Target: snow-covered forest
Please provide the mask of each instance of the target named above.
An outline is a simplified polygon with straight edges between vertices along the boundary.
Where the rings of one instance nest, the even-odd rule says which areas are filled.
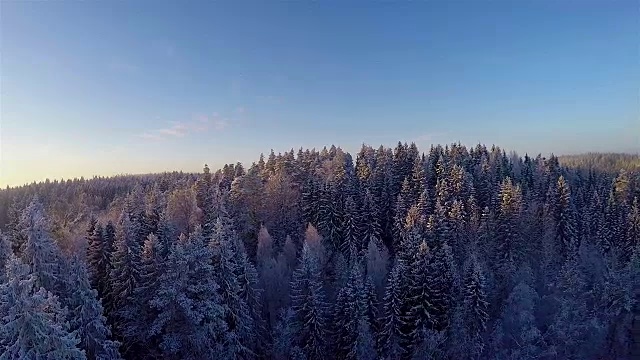
[[[197,174],[181,173],[50,181],[0,191],[0,359],[477,359],[636,359],[640,357],[640,169],[638,156],[592,154],[566,159],[518,156],[495,147],[433,146],[422,154],[414,144],[399,144],[394,148],[363,146],[355,157],[335,147],[267,155],[247,168],[237,164]]]

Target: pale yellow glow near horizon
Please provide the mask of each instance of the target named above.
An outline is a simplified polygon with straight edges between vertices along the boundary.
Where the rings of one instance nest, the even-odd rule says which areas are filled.
[[[60,151],[54,147],[47,145],[18,147],[14,146],[4,146],[2,153],[0,169],[0,184],[2,188],[25,185],[29,183],[43,181],[47,179],[54,180],[66,179],[83,176],[99,171],[98,164],[92,164],[86,157],[79,154],[72,154]]]
[[[51,181],[64,179],[64,180],[83,177],[89,179],[96,175],[101,176],[111,176],[121,174],[137,174],[170,171],[198,171],[203,166],[197,161],[179,161],[175,159],[145,159],[125,149],[116,149],[112,151],[91,153],[75,151],[71,151],[50,145],[30,146],[19,147],[15,145],[9,146],[4,146],[0,155],[0,188],[20,186],[49,179]]]

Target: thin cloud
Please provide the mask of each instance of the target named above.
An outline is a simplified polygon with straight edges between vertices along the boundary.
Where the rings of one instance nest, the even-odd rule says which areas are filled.
[[[165,128],[157,129],[156,132],[160,134],[169,136],[182,137],[189,131],[188,126],[182,123],[176,122],[174,122],[172,126],[167,128]]]
[[[162,138],[162,136],[155,134],[151,132],[147,132],[140,134],[139,137],[144,139],[151,140],[161,140]]]
[[[139,135],[139,137],[149,140],[162,140],[172,138],[181,138],[194,133],[199,133],[206,132],[212,129],[219,132],[224,130],[231,126],[231,121],[227,118],[220,117],[217,112],[209,116],[202,115],[198,116],[193,120],[188,122],[170,122],[169,126],[161,128],[148,130]]]
[[[216,130],[222,130],[226,129],[229,125],[229,121],[226,119],[217,119],[213,121],[213,125]]]

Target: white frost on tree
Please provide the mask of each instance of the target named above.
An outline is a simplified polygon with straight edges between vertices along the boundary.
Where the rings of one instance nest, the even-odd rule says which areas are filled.
[[[19,259],[13,257],[7,266],[7,272],[9,281],[0,285],[0,359],[85,359],[85,353],[77,347],[80,341],[76,333],[70,331],[66,310],[61,307],[57,297],[38,285],[36,277]]]
[[[68,300],[70,313],[70,327],[77,334],[80,339],[79,347],[83,349],[89,359],[115,360],[121,358],[118,349],[120,344],[110,340],[111,333],[109,327],[106,323],[106,319],[103,315],[103,308],[100,302],[97,298],[97,291],[91,288],[85,266],[80,260],[74,257],[71,262],[69,283],[73,285],[72,292]]]
[[[157,317],[150,325],[150,335],[161,337],[160,347],[165,359],[199,359],[206,358],[212,354],[226,354],[224,342],[227,329],[224,319],[224,311],[215,281],[214,269],[210,262],[211,256],[199,226],[189,238],[182,236],[172,249],[167,260],[166,270],[160,278],[160,286],[156,296],[148,304],[159,312]]]
[[[293,311],[295,315],[296,343],[304,352],[308,360],[322,359],[326,358],[327,322],[327,307],[325,294],[321,278],[321,270],[319,264],[319,259],[323,253],[321,239],[311,225],[307,231],[307,236],[303,247],[301,261],[299,266],[294,273],[291,285],[292,291],[291,298]]]

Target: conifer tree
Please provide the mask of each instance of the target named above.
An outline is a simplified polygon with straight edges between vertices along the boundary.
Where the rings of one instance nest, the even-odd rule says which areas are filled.
[[[63,290],[65,286],[61,261],[59,250],[50,234],[50,226],[48,220],[45,216],[43,206],[38,199],[34,198],[28,206],[24,210],[20,219],[19,228],[21,233],[25,239],[20,252],[21,260],[29,266],[36,282],[35,286],[44,288],[54,293],[58,293]]]
[[[217,284],[227,330],[226,335],[227,351],[230,357],[247,356],[251,351],[244,339],[255,335],[255,328],[249,306],[241,296],[242,290],[238,274],[240,270],[238,262],[238,252],[235,234],[228,219],[218,218],[209,244],[212,256],[212,262],[214,278]]]
[[[86,359],[85,353],[77,347],[80,340],[75,332],[70,331],[66,311],[60,304],[57,297],[50,292],[39,286],[36,274],[31,272],[28,265],[23,264],[18,258],[12,257],[7,265],[7,276],[10,281],[0,284],[0,349],[0,359]]]
[[[623,244],[621,252],[626,259],[629,259],[637,247],[640,246],[640,207],[639,202],[637,196],[633,201],[632,205],[628,213],[627,218],[627,222],[625,238]]]
[[[0,230],[0,283],[3,283],[9,279],[6,276],[6,265],[8,264],[9,260],[13,254],[10,243],[8,237]]]
[[[291,284],[291,301],[295,319],[296,339],[295,343],[304,353],[309,360],[322,359],[326,358],[326,342],[328,334],[327,309],[325,294],[321,280],[321,270],[319,262],[322,250],[322,245],[318,237],[307,236],[302,252],[300,264],[294,273]]]
[[[222,300],[219,294],[215,278],[214,268],[211,264],[211,253],[202,234],[201,228],[197,226],[190,237],[182,236],[172,248],[166,263],[166,268],[159,280],[159,287],[156,295],[148,304],[157,311],[157,318],[150,324],[149,336],[160,336],[160,347],[164,359],[197,359],[206,358],[214,354],[223,359],[231,358],[233,352],[227,339],[227,328]]]
[[[472,255],[467,264],[465,272],[462,310],[463,322],[465,329],[465,341],[470,342],[466,345],[474,357],[479,357],[482,353],[484,346],[484,334],[487,328],[487,322],[489,320],[485,278],[484,273],[475,255]]]
[[[99,222],[94,227],[93,231],[89,238],[89,242],[87,250],[87,262],[89,270],[92,287],[98,291],[99,298],[104,298],[108,292],[109,278],[109,274],[111,270],[111,258],[113,250],[113,242],[115,234],[115,229],[110,222],[104,229]]]
[[[72,292],[69,297],[68,301],[68,305],[70,313],[70,328],[80,339],[79,347],[84,350],[88,359],[99,359],[108,360],[121,358],[118,350],[120,343],[110,340],[111,332],[109,327],[103,314],[103,308],[97,296],[97,291],[91,288],[85,266],[78,258],[74,257],[71,262],[70,270],[70,283],[73,284]]]
[[[362,237],[362,222],[361,215],[353,198],[350,197],[346,200],[345,205],[344,216],[342,224],[342,230],[343,238],[341,250],[346,257],[352,261],[354,261],[360,254],[362,247],[361,241]]]
[[[522,208],[522,202],[521,191],[519,186],[513,184],[509,177],[501,183],[499,195],[500,203],[498,217],[496,221],[496,227],[493,260],[493,264],[498,288],[496,294],[499,299],[505,299],[508,293],[519,257],[519,246],[521,243],[519,221]]]
[[[408,300],[409,290],[409,284],[405,275],[408,270],[403,259],[398,258],[390,273],[384,299],[384,311],[383,326],[380,339],[385,357],[389,359],[397,359],[407,354],[406,344],[410,334],[407,334],[405,330],[407,326],[406,320],[410,309]]]
[[[378,299],[382,300],[385,290],[386,278],[388,271],[389,255],[385,245],[379,240],[370,240],[367,248],[366,259],[366,273],[372,284]]]
[[[138,227],[130,221],[125,212],[121,217],[121,223],[116,238],[114,251],[112,257],[112,267],[109,276],[110,280],[108,297],[110,301],[107,307],[111,316],[110,322],[114,325],[114,329],[119,336],[127,332],[126,325],[126,318],[123,311],[133,304],[134,299],[134,293],[139,285],[140,281],[141,254],[140,247],[137,238],[138,233],[137,231]]]
[[[407,324],[407,331],[409,336],[411,349],[415,346],[420,336],[424,331],[435,328],[438,320],[436,317],[436,309],[434,305],[435,296],[437,291],[435,277],[437,274],[431,272],[432,268],[431,264],[434,260],[432,254],[429,253],[429,248],[425,239],[423,239],[413,260],[409,277],[409,292],[410,310],[406,317]]]
[[[399,250],[403,231],[405,226],[405,221],[409,210],[415,202],[412,192],[410,183],[408,179],[405,179],[402,183],[400,194],[398,196],[396,204],[394,220],[394,233],[393,231],[394,240],[393,251],[395,252]]]
[[[124,335],[128,338],[135,341],[135,345],[140,351],[157,356],[156,349],[156,339],[151,339],[149,335],[148,326],[157,316],[157,311],[149,306],[150,302],[156,294],[160,285],[159,280],[164,270],[165,260],[160,256],[163,252],[162,245],[154,234],[149,234],[144,244],[141,255],[141,260],[139,270],[139,282],[132,295],[131,300],[122,311],[122,315],[126,323]]]
[[[542,335],[535,322],[535,311],[539,297],[533,288],[525,282],[520,282],[513,290],[506,301],[505,307],[492,335],[492,351],[498,359],[538,359],[542,353],[541,345]]]
[[[21,250],[24,242],[26,240],[24,235],[21,230],[20,222],[22,213],[24,209],[24,205],[21,205],[15,198],[10,204],[7,210],[8,221],[6,225],[7,233],[12,246],[13,253],[19,256]]]
[[[569,187],[563,176],[558,177],[555,204],[554,203],[555,210],[555,225],[556,223],[555,239],[561,248],[561,253],[564,258],[577,252],[578,246],[578,238],[575,220],[575,212],[572,206],[572,201]]]
[[[338,194],[334,186],[330,184],[326,184],[321,194],[322,197],[320,202],[318,220],[318,229],[327,243],[329,248],[336,250],[340,250],[342,247],[342,236],[341,232],[342,226],[343,212],[341,195]]]
[[[377,313],[375,296],[372,292],[372,284],[364,280],[364,270],[361,264],[356,262],[352,266],[348,280],[340,290],[338,294],[334,311],[334,335],[335,339],[332,345],[335,350],[335,358],[356,359],[375,355],[376,347],[374,332],[377,325]],[[370,354],[362,353],[367,348]]]

